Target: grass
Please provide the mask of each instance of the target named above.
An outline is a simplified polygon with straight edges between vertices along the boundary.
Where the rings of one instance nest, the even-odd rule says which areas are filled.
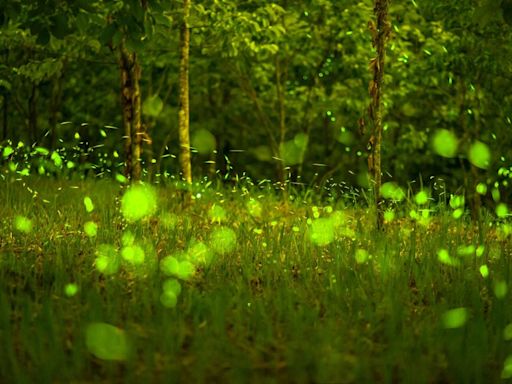
[[[492,383],[512,375],[506,359],[512,351],[508,324],[512,322],[512,307],[509,303],[511,241],[491,218],[485,218],[479,232],[466,217],[453,219],[450,207],[430,206],[434,213],[427,223],[400,217],[387,224],[383,232],[374,231],[371,209],[359,206],[326,208],[297,201],[286,205],[268,192],[245,188],[219,189],[202,187],[201,195],[185,210],[175,189],[158,187],[158,207],[152,216],[129,224],[120,212],[122,192],[118,185],[107,181],[61,181],[31,178],[24,182],[4,182],[0,191],[0,381],[11,383],[221,382],[366,383]],[[197,263],[194,277],[178,279],[182,287],[175,306],[162,304],[163,284],[170,278],[160,262],[169,255],[184,261],[187,250],[199,243],[212,258],[209,263]],[[121,249],[123,237],[129,230],[146,255],[144,263],[136,265],[122,261],[119,270],[109,275],[98,271],[97,251],[105,243]],[[121,342],[101,331],[97,341],[114,359],[102,358],[88,340],[91,324],[112,325]],[[217,228],[231,228],[236,236],[235,245],[227,243],[213,244]],[[17,215],[31,219],[33,227],[25,233],[14,228]],[[84,231],[84,224],[90,220],[98,224],[97,236],[89,237]],[[447,250],[452,264],[438,260],[441,249]],[[88,213],[82,200],[89,195],[95,209]],[[484,278],[479,267],[486,264],[490,274]],[[68,284],[76,284],[77,293],[70,292]],[[111,348],[122,348],[117,359]],[[463,246],[471,246],[463,256]],[[260,204],[248,203],[251,197]]]

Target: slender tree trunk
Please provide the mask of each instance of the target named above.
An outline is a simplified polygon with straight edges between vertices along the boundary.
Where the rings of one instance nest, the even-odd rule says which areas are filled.
[[[38,131],[37,122],[37,86],[34,82],[32,85],[31,93],[28,100],[28,124],[30,139],[33,145],[37,140],[37,129]]]
[[[141,69],[136,54],[130,52],[123,46],[121,46],[119,64],[121,76],[121,99],[123,122],[124,137],[125,171],[125,176],[133,181],[140,181],[142,174],[141,158],[142,154],[142,146],[145,140],[150,141],[144,129],[142,122],[140,82],[141,74]]]
[[[192,184],[191,163],[190,143],[189,124],[189,61],[190,39],[190,31],[188,25],[188,20],[190,12],[190,0],[183,0],[183,18],[180,30],[180,48],[179,93],[179,113],[178,118],[179,132],[180,154],[179,160],[183,178],[188,184]]]
[[[124,170],[125,176],[129,179],[131,179],[132,171],[132,123],[133,119],[132,100],[132,95],[133,83],[131,67],[132,64],[131,55],[124,46],[120,46],[120,52],[119,63],[121,79],[121,99],[124,140]]]
[[[61,102],[62,96],[62,91],[63,75],[61,75],[53,81],[52,95],[50,109],[49,123],[50,129],[50,141],[49,146],[51,149],[55,149],[57,138],[57,134],[56,129]]]
[[[6,140],[8,136],[8,122],[9,102],[9,98],[10,94],[6,89],[5,92],[3,96],[3,103],[2,107],[3,113],[3,118],[2,122],[3,130],[3,140]],[[4,63],[7,65],[9,57],[9,50],[5,48],[4,55]]]
[[[282,151],[285,140],[286,132],[286,116],[285,97],[283,89],[283,75],[280,62],[278,58],[276,58],[276,87],[277,97],[279,116],[279,150]],[[278,170],[279,181],[281,184],[281,188],[285,189],[286,179],[286,174],[285,159],[283,159],[283,153],[280,153],[279,157],[281,160],[279,161]]]
[[[132,181],[140,181],[142,173],[141,159],[143,140],[146,136],[143,127],[141,119],[141,98],[140,85],[141,69],[135,54],[133,54],[132,81],[132,99],[131,99],[133,115],[132,126],[132,155],[131,159],[132,163],[132,176],[131,174]]]
[[[3,140],[6,140],[8,136],[8,114],[9,110],[8,105],[9,107],[8,101],[9,103],[9,96],[6,92],[3,96],[3,125]]]
[[[376,57],[371,60],[370,67],[373,73],[373,78],[370,83],[369,90],[371,101],[369,112],[373,125],[373,132],[369,142],[370,152],[368,161],[369,171],[373,179],[376,208],[377,213],[376,218],[377,228],[380,229],[383,224],[383,213],[384,209],[381,196],[382,173],[381,162],[382,131],[383,127],[382,116],[382,99],[385,56],[386,42],[390,33],[390,24],[388,20],[388,13],[390,0],[375,0],[374,7],[374,14],[376,19],[376,23],[370,22],[370,27],[372,34],[372,39],[373,45],[376,49]]]

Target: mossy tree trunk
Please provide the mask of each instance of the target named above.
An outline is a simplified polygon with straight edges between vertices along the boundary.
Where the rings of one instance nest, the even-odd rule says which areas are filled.
[[[190,13],[191,0],[183,0],[183,18],[180,30],[180,58],[179,81],[179,111],[178,120],[179,134],[180,154],[179,158],[181,170],[183,178],[187,184],[192,184],[191,161],[189,123],[189,62],[190,40],[190,30],[188,26],[188,20]]]
[[[373,180],[376,209],[376,220],[377,228],[382,228],[384,208],[381,196],[382,173],[381,158],[383,122],[382,101],[384,71],[386,48],[386,43],[390,34],[390,24],[388,18],[388,13],[390,0],[375,0],[374,5],[374,10],[375,22],[370,21],[369,25],[372,35],[372,40],[373,46],[376,50],[376,57],[370,61],[370,67],[373,77],[369,85],[369,91],[371,98],[369,113],[373,127],[373,131],[368,144],[370,151],[368,162],[369,172]]]

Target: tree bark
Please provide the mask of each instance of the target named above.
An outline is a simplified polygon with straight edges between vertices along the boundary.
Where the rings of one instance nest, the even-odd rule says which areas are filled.
[[[180,48],[179,91],[179,113],[178,118],[180,153],[180,165],[183,178],[187,184],[192,184],[191,163],[190,143],[189,124],[189,61],[190,39],[190,30],[188,26],[188,20],[190,13],[191,0],[183,0],[183,18],[180,30]]]
[[[121,44],[119,63],[121,78],[121,99],[124,135],[125,176],[132,181],[140,181],[142,174],[141,160],[143,140],[147,137],[142,123],[141,112],[141,96],[140,87],[141,69],[136,54],[129,51]]]
[[[131,98],[133,112],[132,129],[132,155],[131,159],[132,163],[132,176],[131,174],[132,181],[140,181],[142,174],[141,158],[142,154],[143,139],[146,137],[143,127],[141,117],[141,98],[140,85],[141,69],[135,54],[133,54],[134,62],[133,60],[132,76],[133,80],[132,99]]]
[[[49,146],[52,150],[55,149],[57,140],[57,127],[56,129],[61,104],[63,88],[63,76],[62,74],[53,80],[52,94],[50,108],[49,124],[50,128],[50,141]]]
[[[124,173],[127,178],[131,180],[132,170],[132,123],[133,119],[132,100],[132,85],[133,81],[131,68],[132,64],[132,56],[124,46],[120,46],[120,52],[119,63],[121,79],[121,99],[124,140]]]
[[[37,86],[34,82],[32,85],[31,93],[28,100],[28,124],[30,139],[33,145],[38,140],[37,133],[37,104]]]
[[[283,89],[283,75],[279,58],[276,58],[276,89],[278,106],[279,114],[279,148],[280,152],[283,150],[283,146],[285,141],[286,131],[286,114],[285,97]],[[280,153],[279,159],[280,158],[278,169],[278,175],[279,181],[283,190],[285,190],[286,180],[286,168],[285,159],[283,159],[283,153]]]
[[[8,137],[8,114],[9,110],[8,105],[8,99],[9,97],[7,91],[3,96],[3,140],[6,140]]]
[[[382,134],[383,127],[382,116],[382,100],[384,68],[385,63],[386,43],[390,33],[390,24],[388,20],[388,13],[390,0],[375,0],[374,7],[374,14],[376,19],[376,23],[370,22],[369,26],[372,33],[372,43],[376,50],[376,57],[371,60],[370,67],[373,73],[373,78],[370,82],[369,91],[371,98],[371,102],[369,110],[370,118],[373,124],[373,132],[368,143],[370,151],[368,162],[369,172],[373,179],[376,209],[376,223],[378,229],[382,228],[384,208],[381,196],[382,173],[381,160]]]

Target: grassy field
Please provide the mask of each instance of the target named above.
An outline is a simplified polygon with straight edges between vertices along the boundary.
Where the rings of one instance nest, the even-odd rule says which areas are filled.
[[[30,178],[25,183],[1,181],[0,201],[0,382],[5,383],[190,383],[197,382],[214,383],[493,383],[512,376],[512,324],[512,309],[509,292],[511,243],[504,224],[485,217],[479,229],[464,215],[455,220],[450,206],[424,205],[430,215],[427,219],[408,201],[382,231],[374,230],[372,209],[332,202],[330,206],[297,198],[287,205],[267,191],[237,186],[224,189],[199,186],[189,207],[184,209],[175,187],[138,190],[130,197],[116,183],[105,181],[72,182]]]

